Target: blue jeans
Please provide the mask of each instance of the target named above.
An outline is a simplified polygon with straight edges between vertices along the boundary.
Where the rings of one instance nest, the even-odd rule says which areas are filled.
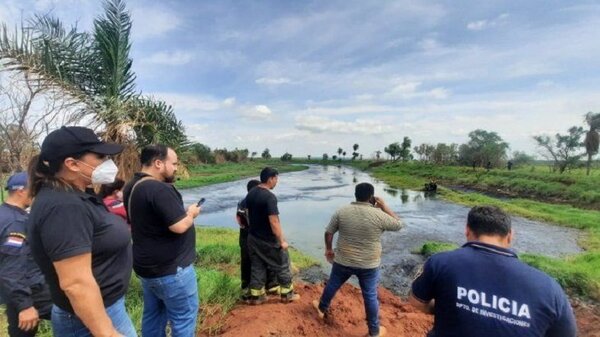
[[[379,302],[377,296],[377,290],[379,278],[379,268],[367,269],[356,268],[344,266],[333,262],[331,274],[321,297],[319,305],[319,309],[324,312],[328,310],[331,302],[336,293],[343,284],[353,275],[357,276],[362,293],[364,302],[367,319],[367,323],[370,337],[379,335]]]
[[[52,308],[51,318],[53,333],[54,336],[69,337],[93,337],[89,330],[77,316],[61,309],[55,305]],[[124,298],[122,298],[105,309],[107,314],[110,318],[115,329],[124,336],[129,337],[137,337],[137,334],[133,325],[125,309]]]
[[[155,278],[142,278],[140,277],[143,289],[144,306],[142,324],[142,336],[147,337],[165,337],[166,333],[165,328],[169,320],[173,337],[194,337],[199,307],[198,289],[195,269],[193,265],[186,267],[178,267],[176,274]]]

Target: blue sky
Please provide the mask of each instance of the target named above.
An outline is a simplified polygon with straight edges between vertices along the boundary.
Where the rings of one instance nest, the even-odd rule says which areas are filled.
[[[600,41],[597,36],[600,25],[600,3],[596,1],[198,1],[136,1],[127,1],[133,19],[133,57],[138,89],[162,99],[174,106],[177,116],[184,121],[190,138],[213,147],[244,148],[259,152],[267,146],[275,156],[288,151],[296,156],[333,154],[339,146],[351,153],[352,143],[360,144],[359,152],[368,157],[390,143],[409,135],[413,143],[466,142],[469,131],[479,128],[498,132],[511,146],[511,150],[536,151],[532,136],[536,134],[562,132],[572,125],[583,125],[583,115],[589,111],[600,112]],[[102,12],[101,2],[89,0],[2,0],[0,20],[8,22],[37,13],[51,12],[68,23],[78,22],[79,28],[89,30],[93,17]]]

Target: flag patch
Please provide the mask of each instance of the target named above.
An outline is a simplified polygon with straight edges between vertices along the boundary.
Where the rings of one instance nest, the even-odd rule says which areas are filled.
[[[20,248],[23,246],[24,240],[22,237],[10,236],[9,236],[7,240],[4,244],[4,246],[9,246],[13,247]]]

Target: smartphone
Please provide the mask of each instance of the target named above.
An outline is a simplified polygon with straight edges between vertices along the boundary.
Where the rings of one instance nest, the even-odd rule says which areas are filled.
[[[202,198],[198,201],[197,206],[199,207],[205,202],[205,198]]]

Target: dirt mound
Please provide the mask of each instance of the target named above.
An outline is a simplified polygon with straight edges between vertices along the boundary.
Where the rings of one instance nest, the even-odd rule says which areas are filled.
[[[220,320],[218,327],[214,326],[210,334],[204,329],[205,333],[199,333],[200,337],[214,336],[235,337],[241,336],[264,337],[296,337],[305,336],[318,337],[322,336],[337,337],[350,337],[367,336],[367,330],[363,302],[360,290],[348,284],[344,285],[336,295],[332,304],[332,322],[326,323],[319,319],[312,305],[312,301],[320,298],[323,289],[323,285],[306,284],[296,285],[296,290],[301,296],[300,301],[288,304],[280,303],[278,297],[271,297],[267,303],[259,306],[237,305],[227,316],[224,322]],[[400,298],[384,288],[380,287],[379,292],[381,324],[388,329],[388,337],[424,337],[433,324],[433,316],[415,312],[413,308]],[[600,307],[592,304],[575,300],[573,303],[580,337],[600,337]],[[210,324],[210,318],[204,324]]]
[[[334,337],[350,337],[367,336],[367,330],[363,302],[360,290],[350,285],[344,285],[336,295],[332,304],[332,322],[327,324],[318,319],[316,312],[312,305],[312,301],[320,298],[323,289],[322,285],[305,284],[296,286],[296,290],[301,296],[300,301],[288,304],[281,304],[276,297],[270,298],[266,304],[255,306],[239,305],[230,312],[219,335],[226,337],[250,336],[261,337],[329,336]],[[379,292],[381,324],[388,329],[388,336],[423,337],[430,328],[433,322],[432,316],[414,312],[410,306],[386,289],[380,287]]]

